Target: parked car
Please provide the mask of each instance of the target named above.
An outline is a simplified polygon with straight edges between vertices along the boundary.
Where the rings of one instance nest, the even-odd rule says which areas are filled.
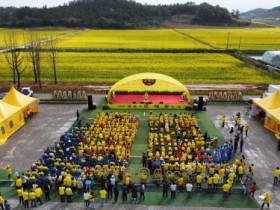
[[[25,95],[32,97],[33,97],[33,89],[32,91],[30,87],[23,87],[21,90],[21,92]]]
[[[6,95],[8,93],[0,93],[0,99],[3,99]]]

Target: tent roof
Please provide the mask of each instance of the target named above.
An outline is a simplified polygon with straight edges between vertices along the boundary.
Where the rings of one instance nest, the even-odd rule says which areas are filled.
[[[190,101],[190,96],[188,91],[184,85],[175,79],[169,76],[161,74],[155,73],[141,73],[139,74],[135,74],[124,78],[116,83],[111,87],[110,92],[113,91],[118,91],[139,92],[186,92],[188,96],[188,97]],[[156,82],[151,85],[144,84],[144,80],[156,80],[154,81]]]
[[[16,106],[14,106],[4,102],[5,101],[0,100],[0,119],[3,118],[5,119],[9,117],[18,111],[22,109],[21,108]]]
[[[262,99],[256,100],[254,100],[254,104],[255,104],[260,107],[265,111],[272,111],[270,110],[280,108],[280,90],[275,91],[274,93],[267,97]]]
[[[22,108],[25,107],[31,103],[35,101],[36,101],[36,99],[25,95],[16,90],[13,86],[10,90],[2,100],[2,101],[12,105],[22,107]]]

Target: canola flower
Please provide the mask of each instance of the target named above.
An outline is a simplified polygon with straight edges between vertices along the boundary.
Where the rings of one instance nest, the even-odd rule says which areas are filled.
[[[183,83],[266,83],[266,84],[278,82],[280,78],[265,71],[256,70],[245,63],[227,54],[211,53],[80,53],[60,52],[58,55],[58,64],[57,69],[58,81],[105,82],[110,82],[114,83],[127,76],[134,74],[146,72],[152,72],[166,74],[178,80]],[[42,81],[53,81],[53,74],[52,70],[44,61],[42,64]],[[9,70],[6,63],[2,62],[0,65],[0,80],[12,80],[11,70]],[[22,81],[33,81],[32,67],[30,65],[22,75]]]

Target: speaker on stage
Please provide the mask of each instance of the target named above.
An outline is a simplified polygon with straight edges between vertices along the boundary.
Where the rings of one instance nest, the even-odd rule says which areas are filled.
[[[198,105],[198,110],[201,111],[203,110],[203,96],[199,96]]]
[[[88,95],[88,110],[93,110],[94,109],[93,104],[93,102],[92,95]]]

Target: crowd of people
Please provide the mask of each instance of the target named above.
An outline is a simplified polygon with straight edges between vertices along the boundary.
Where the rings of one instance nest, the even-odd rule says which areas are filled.
[[[114,201],[118,202],[119,188],[119,181],[124,177],[122,190],[122,201],[126,203],[128,191],[132,194],[133,204],[145,198],[145,184],[133,184],[131,176],[124,176],[125,172],[129,168],[131,147],[136,136],[139,118],[128,112],[120,113],[102,113],[97,114],[92,123],[84,126],[73,127],[62,135],[59,142],[55,142],[53,146],[47,148],[39,159],[31,165],[31,169],[20,175],[16,171],[13,176],[10,166],[5,167],[9,180],[13,178],[19,199],[19,203],[27,208],[43,204],[41,195],[45,194],[45,201],[49,201],[51,192],[58,192],[61,202],[72,203],[72,196],[76,194],[83,197],[87,207],[95,208],[95,202],[96,196],[92,190],[96,190],[96,181],[100,186],[99,197],[101,206],[105,205],[107,198],[112,199],[114,194]],[[176,198],[176,191],[186,191],[189,199],[195,190],[205,192],[215,192],[221,187],[225,200],[230,195],[234,182],[241,182],[245,194],[254,197],[257,186],[253,179],[255,168],[254,164],[245,164],[245,156],[237,160],[232,164],[228,164],[237,149],[233,139],[219,146],[209,137],[207,133],[203,134],[199,128],[196,117],[192,114],[185,113],[175,114],[168,114],[164,113],[157,116],[149,115],[149,122],[150,128],[147,153],[143,153],[142,160],[143,167],[148,167],[152,172],[158,168],[164,177],[162,185],[164,199],[168,196],[168,190],[171,194],[171,198]],[[164,175],[168,172],[180,172],[175,182]],[[4,210],[4,200],[0,193],[0,207]],[[269,195],[265,195],[264,204],[269,204],[270,199]],[[279,177],[280,171],[277,167],[274,177]],[[80,115],[77,109],[77,122]],[[187,178],[181,175],[187,173]],[[245,135],[247,136],[249,127]],[[140,193],[140,199],[137,198]]]
[[[121,180],[130,163],[130,156],[131,146],[137,134],[138,121],[138,117],[128,112],[118,113],[103,113],[97,114],[92,123],[79,127],[73,127],[62,135],[59,142],[55,142],[52,147],[48,147],[37,161],[31,165],[31,168],[21,175],[17,172],[14,173],[13,178],[19,198],[19,203],[28,208],[30,200],[31,207],[35,207],[39,204],[42,204],[41,197],[44,191],[46,201],[50,201],[50,192],[57,191],[61,198],[61,202],[65,202],[65,197],[67,202],[71,202],[72,195],[76,193],[82,195],[84,191],[91,194],[95,182],[99,182],[103,190],[108,188],[111,178],[116,176],[116,180]],[[12,177],[12,169],[7,165],[6,171],[10,180]],[[79,114],[77,110],[77,122],[79,119]],[[105,193],[103,191],[101,198],[103,198]]]
[[[198,125],[196,117],[192,114],[185,113],[175,114],[170,114],[162,113],[157,116],[149,115],[149,123],[150,127],[148,149],[147,154],[148,168],[152,171],[163,166],[164,170],[178,171],[186,169],[186,163],[192,162],[219,163],[223,161],[229,161],[233,155],[233,143],[231,141],[216,148],[218,145],[218,139],[215,138],[211,139],[206,132],[203,135]],[[210,151],[215,148],[214,152]]]

